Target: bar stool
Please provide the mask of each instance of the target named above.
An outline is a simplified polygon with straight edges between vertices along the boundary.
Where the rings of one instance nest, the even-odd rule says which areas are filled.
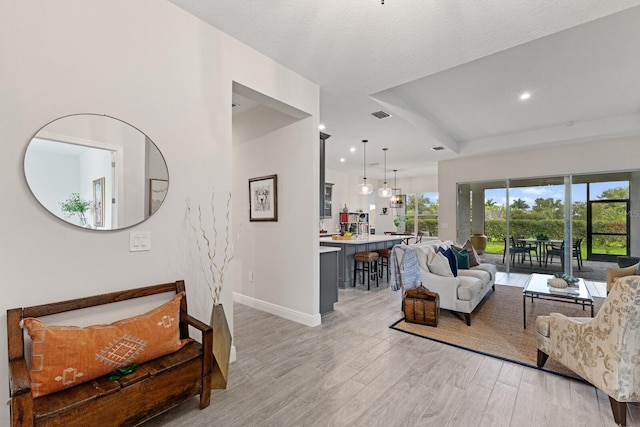
[[[362,271],[363,276],[362,278],[362,282],[364,285],[364,275],[367,274],[367,289],[370,290],[370,280],[372,276],[375,277],[376,287],[378,286],[377,263],[379,256],[376,252],[358,252],[354,254],[354,288],[356,285],[357,271]],[[358,263],[362,263],[362,268],[358,268]]]
[[[384,249],[379,249],[375,251],[379,256],[379,260],[378,264],[379,270],[378,269],[379,278],[382,278],[385,267],[386,267],[387,278],[387,282],[389,282],[390,274],[389,265],[389,261],[391,256],[392,248],[386,248]]]

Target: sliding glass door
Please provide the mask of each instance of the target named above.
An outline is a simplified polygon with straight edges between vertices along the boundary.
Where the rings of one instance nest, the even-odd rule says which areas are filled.
[[[497,262],[502,262],[506,271],[510,271],[510,247],[511,237],[524,243],[537,246],[537,251],[533,252],[537,266],[531,266],[527,259],[526,266],[521,262],[513,265],[520,268],[527,267],[547,272],[559,269],[562,261],[564,273],[578,275],[583,266],[582,260],[615,262],[618,255],[629,255],[632,251],[630,245],[631,222],[638,223],[631,213],[630,187],[633,175],[629,172],[509,179],[505,181],[458,183],[458,199],[457,222],[458,240],[463,241],[478,233],[486,235],[486,253],[502,255]],[[565,259],[572,262],[564,263]]]

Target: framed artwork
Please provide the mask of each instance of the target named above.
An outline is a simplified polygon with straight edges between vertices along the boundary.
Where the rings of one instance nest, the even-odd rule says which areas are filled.
[[[254,178],[249,179],[250,213],[250,221],[278,221],[277,196],[277,175],[271,175],[262,177]]]
[[[166,196],[168,189],[168,180],[158,179],[154,179],[150,179],[149,206],[149,215],[151,215],[157,211],[164,200]]]
[[[105,183],[105,177],[102,177],[93,181],[93,205],[94,209],[93,222],[94,227],[104,227],[104,207],[105,191],[104,187]]]

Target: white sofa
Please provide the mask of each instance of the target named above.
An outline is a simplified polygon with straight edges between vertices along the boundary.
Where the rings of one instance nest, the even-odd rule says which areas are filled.
[[[471,313],[489,291],[491,289],[495,291],[496,266],[488,263],[482,263],[468,269],[459,269],[457,277],[437,275],[430,271],[427,260],[431,252],[437,252],[440,246],[450,247],[453,242],[449,241],[432,240],[427,242],[408,246],[415,250],[422,285],[430,290],[439,293],[440,308],[460,313],[464,316],[467,326],[471,324]],[[403,265],[404,251],[396,245],[396,258],[399,266]],[[402,272],[401,267],[397,271]]]

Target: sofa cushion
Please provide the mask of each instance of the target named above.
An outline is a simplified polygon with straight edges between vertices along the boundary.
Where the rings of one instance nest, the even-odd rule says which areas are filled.
[[[482,281],[474,277],[466,276],[458,276],[458,284],[457,295],[458,299],[467,301],[471,300],[482,291],[483,287]]]
[[[448,259],[450,268],[452,273],[454,277],[457,277],[458,273],[458,267],[456,258],[454,254],[451,249],[452,248],[446,248],[440,247],[438,251],[441,253]]]
[[[451,270],[449,261],[447,257],[440,252],[431,252],[427,261],[427,265],[430,272],[437,275],[442,276],[449,277],[453,277],[453,274]]]
[[[49,326],[35,318],[24,318],[24,325],[32,340],[31,361],[30,370],[33,396],[38,397],[79,384],[110,373],[117,368],[147,361],[179,350],[189,340],[181,340],[179,334],[180,306],[182,294],[178,294],[166,303],[146,313],[106,325],[97,325],[85,327],[69,326]]]
[[[459,270],[459,277],[465,276],[466,277],[472,277],[477,279],[481,281],[483,286],[487,285],[491,280],[491,275],[489,272],[479,269],[469,269],[465,270]]]
[[[455,255],[458,268],[459,269],[468,269],[469,267],[469,255],[466,249],[461,248],[459,249],[454,246],[450,248],[454,255]]]
[[[495,281],[496,276],[497,272],[497,268],[495,264],[486,263],[482,263],[477,266],[469,268],[472,270],[480,270],[488,272],[491,276],[491,280]]]

